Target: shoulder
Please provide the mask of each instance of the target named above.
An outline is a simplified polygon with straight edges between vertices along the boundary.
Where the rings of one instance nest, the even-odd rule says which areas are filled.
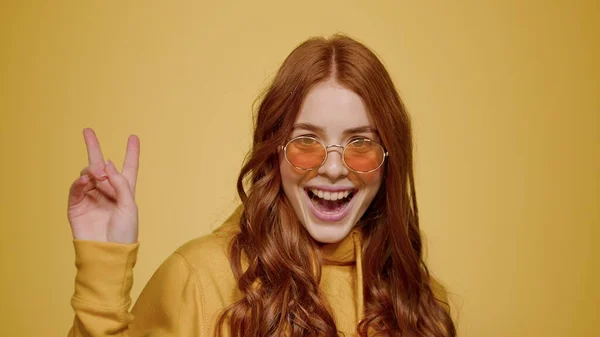
[[[238,207],[230,217],[219,227],[210,234],[190,240],[175,250],[174,254],[182,258],[194,272],[199,272],[203,274],[207,272],[212,273],[231,273],[229,261],[229,248],[231,241],[239,231],[239,221],[241,214],[241,207]]]

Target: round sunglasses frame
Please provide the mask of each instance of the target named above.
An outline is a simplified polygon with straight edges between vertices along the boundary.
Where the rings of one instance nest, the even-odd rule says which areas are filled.
[[[287,141],[285,145],[281,145],[280,148],[283,150],[286,161],[292,166],[297,169],[308,171],[311,171],[319,168],[327,161],[330,148],[338,148],[342,150],[342,161],[345,167],[351,171],[357,173],[361,174],[373,172],[379,169],[384,163],[386,158],[389,154],[382,145],[377,142],[371,140],[367,138],[358,138],[350,141],[344,146],[336,144],[326,145],[319,139],[317,137],[309,136],[299,136],[291,139]],[[353,169],[346,163],[345,158],[345,152],[347,147],[351,144],[360,141],[366,141],[376,145],[380,147],[383,152],[383,158],[380,164],[375,168],[371,170],[367,171],[360,171]],[[287,153],[287,148],[290,143],[299,139],[310,139],[318,142],[325,150],[325,156],[322,162],[318,165],[312,168],[307,169],[295,166],[288,158]]]

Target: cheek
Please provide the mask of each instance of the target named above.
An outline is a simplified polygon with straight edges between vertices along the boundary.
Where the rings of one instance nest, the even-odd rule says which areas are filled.
[[[381,170],[378,170],[373,172],[362,174],[360,178],[364,181],[366,185],[378,185],[380,184],[382,179],[382,175]]]
[[[292,167],[284,158],[282,162],[280,159],[280,173],[282,181],[282,184],[287,186],[296,185],[302,183],[306,175],[306,171],[300,170]]]
[[[288,185],[292,184],[296,181],[298,180],[296,176],[292,170],[284,164],[280,165],[280,170],[282,182],[283,185]]]
[[[360,174],[353,174],[349,175],[349,178],[354,184],[363,188],[374,188],[378,189],[381,183],[383,175],[381,171],[382,170],[378,170],[373,172]]]

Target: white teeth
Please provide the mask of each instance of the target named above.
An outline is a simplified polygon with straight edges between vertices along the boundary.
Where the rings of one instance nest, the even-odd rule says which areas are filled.
[[[322,199],[334,201],[346,198],[350,195],[351,191],[350,190],[335,192],[326,191],[314,189],[310,189],[311,192],[316,196]]]

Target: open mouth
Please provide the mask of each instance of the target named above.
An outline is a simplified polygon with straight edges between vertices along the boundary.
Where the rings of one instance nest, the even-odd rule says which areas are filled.
[[[319,216],[318,212],[324,215],[334,215],[343,213],[347,208],[353,198],[357,194],[357,189],[352,189],[341,191],[332,192],[309,188],[305,188],[305,191],[312,205],[317,212],[315,215]]]

